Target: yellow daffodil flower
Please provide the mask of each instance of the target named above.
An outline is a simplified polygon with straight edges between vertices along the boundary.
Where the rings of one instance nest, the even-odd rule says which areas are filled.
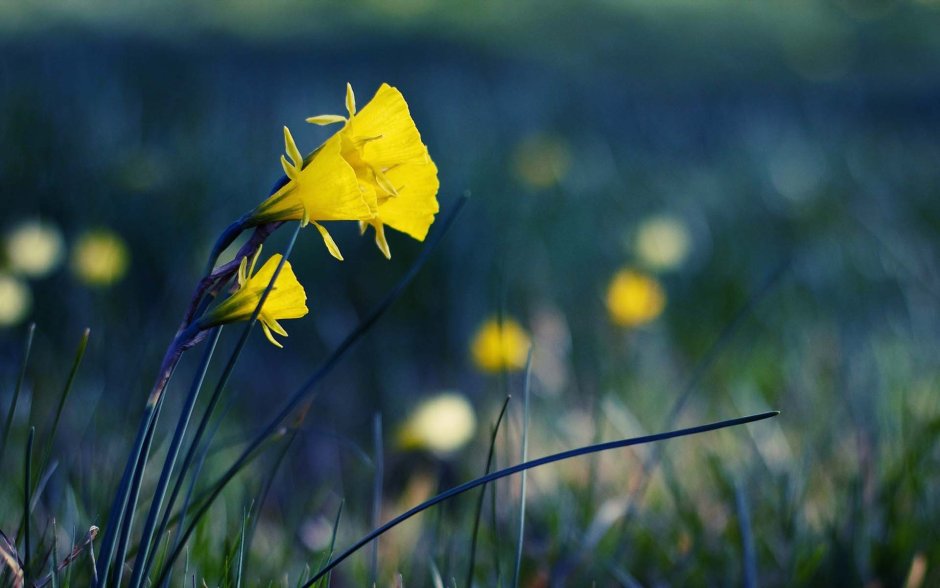
[[[642,325],[652,321],[662,313],[666,303],[666,295],[660,283],[654,277],[629,269],[622,269],[614,275],[608,288],[606,300],[607,307],[611,320],[617,325],[630,328]]]
[[[481,371],[495,373],[502,371],[517,371],[524,368],[531,343],[528,333],[515,321],[505,317],[501,322],[495,319],[489,319],[481,327],[476,334],[471,345],[471,354],[474,362]]]
[[[321,115],[308,118],[307,122],[319,125],[342,123],[343,127],[324,144],[323,148],[338,152],[354,172],[362,195],[372,212],[371,218],[359,218],[362,232],[369,226],[374,227],[376,244],[386,257],[391,257],[384,230],[386,225],[420,241],[424,239],[439,209],[436,197],[439,186],[436,167],[423,143],[402,94],[394,87],[383,84],[369,103],[358,112],[352,86],[347,84],[346,105],[348,116],[334,115]]]
[[[250,319],[263,293],[267,287],[282,256],[278,253],[268,259],[257,273],[252,274],[260,252],[260,248],[248,267],[247,257],[242,259],[237,275],[238,289],[228,298],[206,314],[200,321],[199,326],[204,329],[212,326]],[[268,340],[277,347],[283,347],[273,336],[272,332],[284,336],[288,335],[277,320],[300,318],[308,313],[304,288],[298,281],[289,262],[285,262],[258,316],[259,321]]]
[[[288,128],[284,127],[285,150],[288,157],[281,155],[281,164],[289,180],[250,214],[249,224],[259,224],[267,222],[296,220],[305,223],[312,222],[320,233],[330,253],[339,260],[343,259],[337,246],[327,231],[318,221],[349,220],[364,220],[373,218],[373,211],[360,190],[355,172],[340,154],[340,144],[329,141],[307,157],[303,158]]]

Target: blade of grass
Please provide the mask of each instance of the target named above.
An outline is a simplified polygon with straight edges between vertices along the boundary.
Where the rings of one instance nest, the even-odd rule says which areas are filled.
[[[345,501],[341,500],[334,522],[334,525],[332,531],[330,546],[330,556],[328,560],[330,560],[335,552],[335,544],[338,532],[338,528],[341,518]],[[332,575],[331,573],[326,575],[325,579],[326,583],[326,588],[330,588]]]
[[[383,486],[384,467],[382,435],[382,422],[380,413],[374,413],[373,418],[374,463],[373,495],[372,514],[373,526],[379,526],[381,518],[381,505]],[[372,544],[370,566],[372,585],[376,585],[378,572],[378,552],[379,542],[377,538]]]
[[[249,506],[243,513],[240,536],[238,556],[237,558],[235,576],[235,588],[241,588],[242,580],[245,548],[246,530],[247,522],[250,515],[251,507]]]
[[[742,556],[744,583],[745,588],[756,588],[758,575],[755,549],[749,510],[745,493],[740,483],[735,481],[734,485],[735,501],[741,535],[743,558]]]
[[[470,555],[468,566],[466,585],[468,588],[472,588],[473,574],[475,566],[477,541],[480,523],[487,485],[485,483],[481,488],[476,506],[474,521],[471,538]],[[497,419],[492,429],[491,434],[489,448],[484,472],[484,476],[490,473],[495,453],[495,445],[500,426],[506,413],[511,396],[507,394],[503,403]]]
[[[45,470],[52,453],[54,441],[56,437],[62,413],[66,402],[71,392],[75,378],[84,356],[90,336],[90,329],[86,328],[83,333],[78,346],[73,363],[64,387],[59,399],[50,433],[47,437],[45,443],[45,449],[43,453],[43,457],[40,461],[41,465],[39,471]]]
[[[165,395],[161,393],[149,397],[136,434],[135,441],[127,462],[116,494],[110,510],[104,537],[96,566],[96,586],[101,582],[107,583],[113,558],[124,528],[125,515],[129,507],[131,494],[133,490],[134,482],[143,471],[143,463],[146,459],[144,447],[153,430],[156,415]],[[176,365],[169,367],[169,373],[160,376],[163,385],[169,382]]]
[[[134,475],[129,494],[127,511],[123,521],[115,560],[117,569],[115,586],[121,587],[125,564],[128,549],[142,481],[156,429],[157,424],[166,395],[162,393],[157,401],[155,410],[146,436],[137,470]]]
[[[370,532],[344,551],[306,583],[303,588],[308,588],[320,578],[372,540],[405,521],[429,508],[465,492],[497,480],[531,469],[553,463],[594,453],[632,446],[663,441],[670,439],[699,434],[760,421],[780,415],[779,411],[771,411],[666,432],[591,445],[554,454],[506,468],[467,482],[442,493],[409,510]]]
[[[58,571],[57,567],[58,559],[57,536],[56,527],[56,521],[54,517],[52,520],[52,533],[53,537],[52,556],[50,562],[50,570],[52,587],[57,588],[59,583],[58,580]]]
[[[517,533],[518,539],[516,548],[512,587],[518,588],[519,583],[524,536],[526,501],[526,490],[527,472],[523,471],[520,475],[520,499],[518,529]],[[523,415],[522,438],[522,451],[521,462],[526,462],[528,458],[528,439],[529,403],[533,350],[530,346],[525,367],[525,377],[523,391]]]
[[[210,363],[219,339],[222,327],[216,327],[210,335],[204,352],[180,416],[164,462],[159,481],[153,495],[151,506],[139,544],[130,586],[137,588],[142,585],[146,567],[145,563],[153,549],[152,543],[154,536],[163,537],[154,533],[158,516],[176,463],[183,440]]]
[[[418,257],[406,273],[379,304],[373,310],[340,344],[310,377],[291,397],[281,410],[253,439],[239,457],[213,485],[205,503],[198,509],[196,517],[202,516],[221,491],[254,456],[258,449],[281,428],[282,424],[302,403],[306,401],[317,385],[338,363],[345,354],[385,313],[401,295],[430,257],[456,219],[469,198],[469,194],[464,194],[457,202],[445,218],[441,226],[428,240]],[[157,583],[161,585],[168,573],[167,568],[180,556],[180,549],[178,544],[171,553]],[[196,526],[191,523],[184,535],[183,539],[189,536]]]
[[[31,467],[33,446],[35,431],[35,427],[30,427],[27,442],[24,463],[24,491],[23,514],[24,541],[23,546],[23,577],[24,583],[30,582],[31,578],[30,570],[31,548],[31,536],[30,511],[29,507],[31,500]]]
[[[35,322],[28,326],[26,339],[24,347],[24,354],[20,370],[14,390],[10,406],[7,413],[0,443],[0,469],[2,469],[3,459],[13,424],[13,420],[24,380],[36,327]]]

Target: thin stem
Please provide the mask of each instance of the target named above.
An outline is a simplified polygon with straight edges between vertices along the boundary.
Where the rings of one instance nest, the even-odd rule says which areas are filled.
[[[29,506],[31,499],[31,471],[32,453],[35,431],[35,427],[30,427],[27,443],[24,464],[24,501],[23,505],[24,535],[24,556],[22,565],[24,577],[24,583],[28,585],[30,578],[31,541],[30,530],[31,528]]]
[[[518,528],[517,534],[518,538],[512,584],[513,588],[518,588],[519,584],[524,538],[527,485],[527,472],[523,471],[520,476],[520,502]],[[526,363],[523,393],[523,415],[522,438],[522,463],[528,460],[528,439],[529,405],[533,351],[530,346]]]
[[[478,535],[487,486],[485,483],[480,491],[476,505],[473,529],[472,528],[470,555],[468,566],[466,585],[468,588],[472,588],[473,574],[475,566]],[[489,474],[492,468],[493,461],[495,454],[495,446],[500,426],[506,413],[511,396],[507,394],[501,408],[496,421],[491,432],[490,442],[484,472],[484,476]]]

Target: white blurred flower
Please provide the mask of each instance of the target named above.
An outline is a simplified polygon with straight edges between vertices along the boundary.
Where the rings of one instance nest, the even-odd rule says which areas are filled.
[[[404,448],[422,448],[440,454],[451,453],[463,447],[472,437],[476,428],[476,419],[474,410],[465,397],[455,392],[446,392],[423,402],[414,411],[400,431],[399,442]]]
[[[12,276],[0,273],[0,327],[9,326],[16,324],[23,320],[31,308],[32,296],[28,286],[22,281]]]
[[[648,219],[641,224],[637,232],[635,247],[637,256],[647,267],[657,270],[667,270],[674,269],[683,263],[688,256],[691,240],[688,229],[682,221],[670,216],[656,216]]]
[[[55,225],[34,220],[24,222],[8,233],[5,244],[7,257],[12,271],[31,277],[42,277],[50,273],[60,265],[64,255],[64,242],[60,231]]]

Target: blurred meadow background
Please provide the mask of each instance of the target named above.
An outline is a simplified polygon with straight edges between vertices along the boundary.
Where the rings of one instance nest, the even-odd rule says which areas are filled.
[[[528,476],[520,586],[940,585],[940,265],[940,3],[932,0],[813,0],[799,3],[684,1],[285,2],[141,3],[0,0],[0,417],[6,420],[21,371],[29,323],[36,329],[0,463],[0,529],[12,538],[20,526],[28,427],[49,454],[48,468],[34,472],[33,539],[42,558],[56,533],[60,560],[93,524],[104,525],[147,393],[217,235],[266,196],[279,176],[285,123],[306,153],[330,135],[303,118],[341,110],[348,81],[363,105],[383,81],[400,88],[440,174],[440,221],[469,190],[470,200],[413,284],[321,384],[290,445],[276,443],[228,488],[188,544],[188,570],[210,586],[297,586],[328,558],[337,510],[336,549],[441,490],[483,474],[494,426],[507,393],[513,394],[493,448],[497,468],[522,461],[524,363],[533,345],[527,456],[773,409],[783,411],[776,419],[652,447],[619,450],[533,470]],[[254,332],[227,388],[203,476],[209,481],[409,269],[424,245],[390,231],[391,262],[350,223],[329,225],[346,261],[332,260],[311,228],[303,231],[290,261],[307,290],[310,315],[292,323],[282,351]],[[518,477],[491,485],[479,516],[476,492],[453,499],[382,536],[375,571],[367,548],[336,569],[337,586],[511,585],[520,505]],[[170,388],[165,414],[177,413],[201,350],[187,354]],[[84,329],[91,337],[52,440],[48,436]],[[248,506],[255,532],[238,578],[233,563]],[[92,566],[83,554],[60,582],[86,586]],[[164,416],[154,440],[156,455],[164,451],[175,419]],[[219,340],[220,358],[232,350],[240,328],[231,328]],[[265,248],[269,254],[282,249],[290,231],[282,229]],[[376,517],[376,470],[383,475]]]

